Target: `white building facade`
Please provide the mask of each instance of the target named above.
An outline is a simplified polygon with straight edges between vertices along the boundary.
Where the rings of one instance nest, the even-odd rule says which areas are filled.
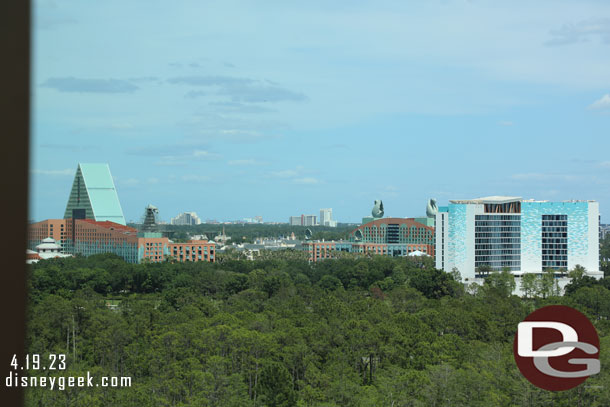
[[[174,225],[196,225],[201,224],[201,220],[200,219],[195,212],[184,212],[171,219],[171,224]]]
[[[337,226],[337,222],[336,221],[332,219],[332,208],[322,208],[324,209],[320,209],[320,219],[319,224],[322,226],[336,227]]]
[[[318,225],[317,221],[317,217],[314,215],[301,215],[301,225],[304,226],[314,226]]]
[[[316,226],[318,225],[317,220],[317,216],[315,215],[303,215],[299,216],[291,216],[289,219],[289,224],[292,226]]]
[[[436,217],[435,243],[436,247],[436,267],[449,272],[457,267],[464,282],[481,282],[484,276],[479,271],[483,265],[497,271],[507,268],[518,278],[525,273],[540,274],[548,270],[554,270],[561,288],[570,281],[564,274],[578,265],[583,266],[589,275],[598,279],[603,277],[599,263],[599,204],[595,201],[573,201],[555,202],[523,200],[519,197],[494,196],[469,200],[452,200],[447,207],[440,207]]]

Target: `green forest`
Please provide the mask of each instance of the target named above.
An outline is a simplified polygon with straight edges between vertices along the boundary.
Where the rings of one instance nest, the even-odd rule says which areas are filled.
[[[43,361],[49,354],[66,354],[66,370],[29,370],[31,376],[105,376],[132,377],[131,388],[67,388],[63,391],[40,388],[26,388],[26,406],[577,406],[610,406],[610,278],[596,281],[573,270],[573,280],[562,297],[541,279],[532,282],[526,299],[510,294],[517,281],[508,273],[491,273],[481,288],[467,287],[456,281],[459,271],[448,273],[434,269],[431,259],[378,257],[337,259],[314,263],[279,253],[257,261],[225,260],[217,263],[163,263],[129,264],[111,254],[40,261],[30,267],[27,352],[41,355]],[[535,388],[521,374],[513,360],[512,345],[517,324],[533,310],[552,303],[572,306],[587,315],[597,328],[601,342],[601,372],[572,390],[554,393]]]

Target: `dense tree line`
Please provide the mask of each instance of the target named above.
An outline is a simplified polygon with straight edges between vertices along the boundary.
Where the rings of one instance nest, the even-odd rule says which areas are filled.
[[[607,234],[604,239],[600,243],[600,260],[601,258],[600,265],[601,269],[604,273],[605,278],[610,276],[610,234]]]
[[[27,405],[34,406],[190,406],[539,406],[610,406],[609,348],[610,280],[596,281],[577,274],[563,296],[530,294],[528,299],[510,295],[515,282],[507,273],[491,273],[483,287],[472,291],[454,279],[458,275],[435,270],[430,259],[377,257],[336,259],[313,263],[279,254],[255,261],[229,260],[218,263],[155,263],[131,265],[112,255],[44,260],[31,267],[28,348],[31,354],[67,353],[68,367],[61,375],[131,376],[132,388],[73,388],[62,391],[34,388],[26,390]],[[601,339],[601,373],[571,391],[552,393],[537,389],[523,378],[512,359],[512,343],[518,322],[535,309],[548,304],[565,304],[583,311],[595,324]],[[116,309],[106,306],[111,299],[120,303]],[[32,375],[46,375],[50,372],[30,371]]]

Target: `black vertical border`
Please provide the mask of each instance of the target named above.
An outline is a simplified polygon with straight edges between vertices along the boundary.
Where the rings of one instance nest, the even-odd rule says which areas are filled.
[[[30,68],[31,33],[30,29],[31,13],[31,0],[0,0],[0,68],[2,88],[0,92],[0,115],[1,119],[0,199],[2,211],[2,230],[0,237],[2,256],[0,263],[0,370],[0,404],[4,406],[23,406],[23,391],[19,388],[6,388],[6,378],[11,370],[10,364],[14,354],[23,355],[25,338],[25,323],[27,296],[26,289],[27,270],[25,260],[28,207],[29,166]]]

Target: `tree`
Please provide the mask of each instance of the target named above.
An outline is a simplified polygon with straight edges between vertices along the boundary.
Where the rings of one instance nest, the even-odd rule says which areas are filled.
[[[521,290],[523,293],[525,298],[532,298],[535,296],[537,289],[537,275],[534,273],[526,273],[521,276]]]
[[[454,281],[450,274],[438,269],[427,270],[423,269],[416,269],[411,271],[408,283],[411,287],[415,288],[425,295],[428,298],[440,298],[447,295],[460,295],[463,290],[461,283]]]
[[[567,284],[565,288],[565,293],[568,295],[573,293],[584,287],[591,287],[599,284],[599,281],[593,277],[586,275],[586,269],[580,265],[576,265],[573,270],[568,273],[568,275],[571,279],[570,283]]]
[[[260,380],[258,384],[258,392],[261,396],[261,398],[265,405],[276,407],[287,407],[296,405],[296,395],[292,383],[292,379],[287,369],[283,364],[275,362],[268,362],[263,368],[260,374]]]
[[[604,277],[610,277],[610,261],[604,260],[603,259],[600,263],[600,270],[603,271],[604,275]]]
[[[600,256],[602,260],[609,261],[610,259],[610,234],[606,234],[605,238],[600,242]]]
[[[609,381],[610,373],[604,370],[589,379],[590,386],[551,395],[530,385],[515,367],[512,350],[515,328],[535,305],[511,294],[515,283],[509,270],[491,273],[475,295],[460,295],[463,285],[448,274],[422,261],[405,258],[342,259],[313,263],[291,258],[273,258],[253,261],[230,260],[220,263],[168,263],[130,265],[121,260],[100,257],[42,261],[32,267],[26,350],[30,354],[67,354],[68,364],[62,376],[79,376],[88,370],[95,376],[130,376],[134,384],[130,389],[74,388],[58,393],[35,387],[25,389],[27,405],[66,405],[261,406],[424,406],[569,405],[610,406],[602,386]],[[573,275],[573,291],[563,300],[555,298],[535,304],[563,302],[573,305],[594,319],[602,349],[610,348],[610,278],[589,285],[589,276]],[[525,273],[520,283],[527,297],[557,294],[553,271],[541,276]],[[105,304],[111,299],[121,303],[117,309],[109,309]],[[609,354],[600,352],[601,364],[610,364]],[[29,371],[28,375],[54,375],[47,371]]]
[[[493,270],[491,266],[487,264],[484,264],[476,268],[476,274],[484,276],[489,275]]]
[[[319,281],[318,285],[325,290],[329,291],[333,291],[336,290],[341,287],[342,288],[343,286],[340,280],[336,277],[332,275],[326,275],[322,277],[323,278]]]
[[[586,274],[586,268],[580,265],[575,265],[574,269],[569,272],[568,275],[571,279],[575,279],[577,280],[583,278]]]
[[[559,288],[555,278],[555,272],[553,269],[549,269],[544,271],[540,277],[536,281],[536,294],[545,298],[555,295],[559,295]]]
[[[484,286],[487,292],[496,294],[502,297],[506,297],[510,296],[515,289],[516,285],[514,277],[508,268],[504,268],[502,272],[493,272],[485,278]]]
[[[453,267],[450,273],[454,280],[461,283],[462,281],[461,274],[458,268],[457,267]]]
[[[595,317],[597,319],[603,319],[607,320],[610,316],[610,291],[598,285],[591,287],[582,287],[572,294],[572,298],[578,303],[588,308]]]

